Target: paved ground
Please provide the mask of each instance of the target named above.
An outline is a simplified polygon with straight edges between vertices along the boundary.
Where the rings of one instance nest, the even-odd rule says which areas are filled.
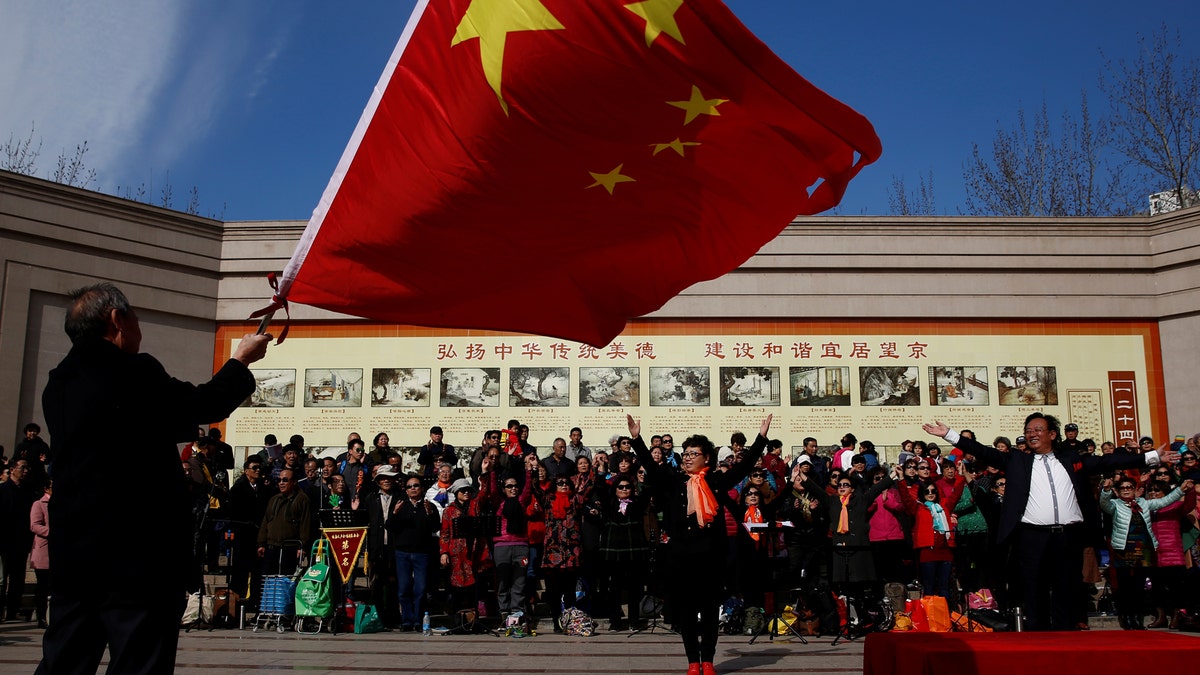
[[[489,635],[424,637],[419,634],[329,635],[310,636],[246,630],[193,631],[181,634],[176,672],[211,675],[260,672],[266,670],[314,673],[562,673],[684,673],[687,666],[678,637],[668,633],[629,635],[603,631],[590,638],[574,638],[542,633],[523,639],[493,637]],[[862,671],[862,641],[832,645],[832,638],[813,638],[808,645],[762,640],[750,646],[747,637],[720,636],[716,664],[719,673],[858,673]],[[0,674],[13,675],[33,672],[41,655],[41,632],[28,623],[0,623]]]

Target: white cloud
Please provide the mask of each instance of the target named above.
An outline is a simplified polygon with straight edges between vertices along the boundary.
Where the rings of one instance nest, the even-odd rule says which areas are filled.
[[[158,180],[210,134],[231,100],[251,100],[266,82],[275,59],[285,46],[290,20],[280,21],[253,3],[208,3],[203,0],[120,0],[46,0],[39,2],[9,2],[0,7],[0,23],[6,36],[0,42],[0,142],[27,137],[31,124],[36,124],[35,136],[44,140],[36,174],[44,178],[53,170],[57,156],[86,140],[89,146],[87,164],[98,171],[99,189],[110,191]]]
[[[98,170],[102,184],[108,182],[138,143],[159,92],[165,87],[178,54],[173,47],[185,25],[186,3],[149,0],[126,0],[116,3],[86,0],[6,4],[0,22],[5,28],[5,39],[0,41],[0,132],[15,132],[18,137],[28,133],[31,122],[37,126],[36,134],[44,140],[37,174],[44,177],[53,170],[57,155],[86,140],[89,144],[88,165]]]

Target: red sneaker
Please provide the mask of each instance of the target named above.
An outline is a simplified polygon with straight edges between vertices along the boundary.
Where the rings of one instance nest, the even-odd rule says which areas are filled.
[[[701,665],[701,675],[716,675],[715,665],[711,662],[703,662]]]
[[[698,663],[689,663],[687,675],[701,675],[701,665]]]

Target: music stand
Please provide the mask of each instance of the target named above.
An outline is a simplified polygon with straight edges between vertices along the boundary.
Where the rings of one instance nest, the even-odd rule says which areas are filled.
[[[658,628],[673,634],[678,635],[680,634],[668,625],[660,623],[659,620],[662,616],[665,603],[663,599],[649,592],[649,588],[655,577],[654,571],[657,563],[657,546],[651,545],[651,552],[647,566],[650,571],[648,577],[647,592],[640,601],[639,613],[643,619],[649,614],[650,620],[646,627],[631,631],[627,638],[643,633],[654,634]],[[648,606],[646,600],[650,601]]]
[[[364,508],[359,510],[321,509],[318,513],[319,524],[322,529],[368,527],[369,523],[369,516],[368,511]]]
[[[786,639],[799,639],[801,643],[807,645],[808,641],[795,629],[794,622],[783,617],[774,587],[769,592],[772,597],[772,613],[764,617],[763,625],[755,632],[748,644],[753,644],[764,632],[768,634],[769,641],[773,642],[777,632],[774,628],[780,621],[786,628],[786,632],[782,634],[790,637]],[[769,566],[775,564],[777,551],[777,538],[779,533],[795,526],[789,521],[762,523],[746,523],[742,524],[751,532],[758,532],[767,537],[767,557]],[[774,574],[771,581],[774,582]]]

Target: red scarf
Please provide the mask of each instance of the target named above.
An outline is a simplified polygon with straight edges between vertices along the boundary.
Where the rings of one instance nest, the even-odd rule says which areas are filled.
[[[570,505],[571,499],[569,494],[562,492],[554,492],[551,506],[551,513],[553,518],[558,519],[565,519],[568,514],[567,512]]]

